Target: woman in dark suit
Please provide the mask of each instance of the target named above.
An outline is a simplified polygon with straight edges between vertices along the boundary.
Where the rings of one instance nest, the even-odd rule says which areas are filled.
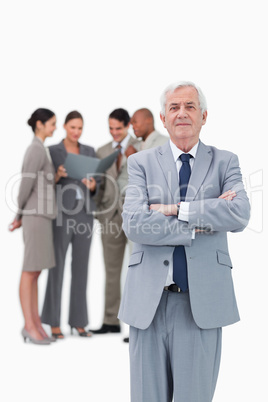
[[[66,117],[64,125],[66,136],[60,143],[49,148],[51,156],[56,172],[56,189],[58,212],[57,218],[54,222],[53,228],[56,264],[56,268],[49,273],[42,315],[41,318],[43,323],[50,324],[52,335],[58,339],[65,338],[60,328],[61,308],[61,301],[63,278],[66,254],[69,244],[72,244],[71,281],[70,303],[69,310],[69,323],[71,330],[75,329],[79,336],[90,337],[92,334],[84,329],[88,324],[87,302],[86,297],[89,253],[92,235],[93,225],[93,216],[94,204],[92,197],[96,190],[96,182],[93,178],[89,179],[85,178],[81,181],[69,178],[66,173],[63,165],[68,153],[73,153],[95,157],[95,152],[93,148],[78,142],[83,130],[83,119],[81,114],[76,111],[72,111]]]
[[[24,340],[29,339],[33,344],[46,345],[55,339],[48,337],[42,326],[38,310],[38,290],[37,283],[39,275],[43,269],[49,269],[54,267],[55,263],[53,243],[52,220],[56,217],[54,179],[55,171],[48,151],[44,146],[44,142],[47,137],[51,137],[56,127],[56,118],[54,113],[47,109],[37,109],[28,121],[35,135],[33,141],[27,150],[23,161],[22,172],[22,176],[18,198],[18,213],[14,220],[10,226],[10,232],[22,226],[25,247],[24,254],[23,269],[20,282],[20,300],[25,322],[22,334]]]

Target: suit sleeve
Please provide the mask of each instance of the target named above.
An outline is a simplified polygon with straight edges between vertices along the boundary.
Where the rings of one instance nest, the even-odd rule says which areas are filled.
[[[95,197],[98,193],[100,188],[101,180],[99,176],[97,176],[95,177],[96,183],[96,187],[94,191],[91,191],[89,192],[91,197]],[[97,155],[94,148],[92,147],[90,147],[90,156],[96,158],[97,158]]]
[[[22,177],[19,190],[18,199],[18,212],[16,218],[18,220],[21,218],[23,209],[24,209],[27,202],[34,188],[36,182],[38,178],[38,172],[43,170],[43,168],[46,156],[44,151],[41,147],[37,146],[33,146],[28,148],[25,155],[22,168]]]
[[[129,183],[127,188],[123,211],[122,215],[123,219],[123,229],[127,237],[134,242],[148,245],[169,246],[174,246],[178,245],[191,246],[192,238],[192,232],[187,223],[181,222],[174,216],[166,216],[159,212],[149,210],[150,201],[147,190],[146,177],[146,173],[143,167],[138,164],[133,155],[128,158],[128,165]]]
[[[209,199],[204,199],[190,202],[189,216],[189,220],[188,222],[191,227],[196,227],[209,229],[210,231],[239,232],[243,230],[247,226],[250,216],[250,205],[242,180],[242,176],[240,170],[238,157],[232,153],[229,162],[227,165],[222,186],[221,194],[229,190],[234,190],[237,194],[232,201],[228,201],[219,198]]]

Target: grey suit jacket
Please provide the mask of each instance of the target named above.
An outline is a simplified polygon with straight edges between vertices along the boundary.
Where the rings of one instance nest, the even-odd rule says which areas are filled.
[[[93,197],[94,193],[91,193],[87,188],[81,181],[67,177],[66,178],[62,177],[58,182],[56,186],[56,190],[58,211],[67,210],[71,210],[75,207],[77,194],[77,190],[78,188],[84,200],[84,206],[87,213],[94,211],[96,206]],[[53,145],[49,147],[50,154],[56,171],[60,165],[64,165],[65,160],[67,156],[67,152],[62,139],[62,141],[59,144]],[[79,143],[80,154],[93,157],[97,157],[95,151],[93,147],[82,144]]]
[[[163,145],[164,144],[169,140],[169,137],[161,134],[157,131],[156,130],[152,132],[146,140],[141,146],[141,149],[144,150],[152,148]]]
[[[121,166],[119,171],[117,173],[116,162],[106,171],[102,178],[102,182],[100,186],[99,192],[95,198],[97,205],[97,209],[96,216],[100,221],[104,221],[106,219],[111,219],[118,210],[120,214],[122,213],[125,191],[128,181],[127,163],[127,159],[124,154],[121,162]],[[101,159],[108,156],[115,151],[112,146],[112,142],[109,143],[101,147],[97,150],[97,156]],[[133,145],[137,150],[139,142],[131,136],[128,142],[126,148],[130,145]]]
[[[24,215],[39,215],[50,219],[54,219],[56,215],[55,188],[54,178],[55,174],[54,168],[42,141],[38,137],[34,137],[32,143],[27,149],[24,158],[22,168],[22,177],[19,190],[18,199],[18,212],[15,219],[19,220]]]
[[[231,324],[239,320],[238,312],[231,273],[232,263],[228,251],[227,232],[238,232],[243,230],[248,223],[250,211],[249,202],[243,185],[237,156],[230,152],[216,149],[200,142],[188,187],[186,199],[190,204],[189,223],[181,221],[175,216],[165,216],[160,212],[148,210],[151,203],[172,204],[180,201],[177,172],[169,142],[163,146],[138,153],[129,157],[129,186],[126,193],[123,215],[123,228],[128,238],[135,242],[129,263],[129,267],[119,314],[121,320],[132,326],[143,329],[147,328],[151,323],[160,300],[167,277],[169,265],[173,257],[174,246],[179,245],[185,246],[188,269],[189,288],[191,308],[195,322],[201,328],[216,328]],[[224,192],[231,189],[235,190],[237,195],[231,202],[217,198]],[[193,228],[200,228],[205,231],[195,234],[195,239],[191,240]]]

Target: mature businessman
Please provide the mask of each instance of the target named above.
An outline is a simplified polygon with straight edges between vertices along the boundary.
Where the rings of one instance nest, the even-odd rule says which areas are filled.
[[[123,227],[126,234],[134,243],[118,318],[130,325],[131,402],[170,402],[174,396],[174,402],[211,402],[214,394],[220,364],[222,327],[237,322],[239,318],[231,273],[232,263],[228,251],[227,232],[241,232],[249,221],[250,205],[243,185],[237,156],[230,152],[204,145],[199,139],[200,130],[207,120],[207,109],[205,97],[195,83],[181,82],[168,87],[162,96],[161,119],[170,136],[168,144],[133,155],[128,160],[129,183],[123,209]]]

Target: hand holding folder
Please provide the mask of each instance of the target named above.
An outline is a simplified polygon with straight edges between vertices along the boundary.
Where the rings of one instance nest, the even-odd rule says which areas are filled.
[[[88,156],[69,153],[65,159],[64,166],[69,177],[75,179],[81,180],[90,176],[94,176],[100,173],[104,173],[114,162],[117,158],[119,152],[118,150],[113,153],[105,158],[101,159],[96,158]]]

